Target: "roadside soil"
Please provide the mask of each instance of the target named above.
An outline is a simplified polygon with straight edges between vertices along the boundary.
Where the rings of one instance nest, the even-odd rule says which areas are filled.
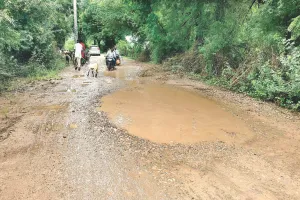
[[[79,72],[70,67],[62,71],[60,80],[41,81],[27,85],[24,90],[7,93],[0,97],[0,200],[23,199],[52,199],[88,200],[99,199],[131,199],[135,200],[156,199],[246,199],[300,199],[300,115],[268,103],[255,100],[244,95],[234,93],[158,70],[155,66],[126,59],[116,72],[106,72],[104,57],[92,57],[93,62],[99,62],[100,72],[98,78],[86,77],[87,66]],[[207,99],[216,103],[220,108],[244,123],[251,131],[251,137],[239,142],[228,142],[220,140],[198,141],[193,143],[175,142],[167,143],[143,138],[129,132],[112,120],[109,113],[104,112],[102,106],[105,106],[105,98],[132,87],[144,87],[148,82],[171,87],[198,94]],[[144,76],[138,79],[137,74]]]

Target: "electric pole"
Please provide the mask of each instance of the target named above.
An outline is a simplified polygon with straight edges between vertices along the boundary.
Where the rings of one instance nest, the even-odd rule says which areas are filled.
[[[74,37],[75,43],[77,42],[78,38],[78,31],[77,16],[77,0],[73,0],[73,4],[74,16]]]

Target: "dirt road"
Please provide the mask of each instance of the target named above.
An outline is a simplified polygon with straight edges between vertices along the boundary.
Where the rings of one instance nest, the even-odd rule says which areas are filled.
[[[79,72],[69,68],[61,73],[61,80],[39,82],[29,85],[24,90],[5,94],[0,99],[0,200],[24,199],[66,199],[70,200],[123,199],[143,200],[148,199],[260,199],[300,199],[300,119],[298,115],[269,104],[257,101],[242,95],[235,94],[185,79],[180,79],[170,74],[152,73],[147,79],[137,79],[136,75],[143,64],[128,60],[115,72],[105,72],[103,57],[94,57],[101,65],[99,78],[85,77],[86,68]],[[124,105],[131,105],[127,95],[119,96],[118,92],[135,90],[144,93],[150,89],[144,89],[147,81],[184,89],[184,91],[162,90],[160,94],[189,95],[193,99],[192,104],[198,103],[197,94],[209,101],[213,101],[222,111],[211,106],[206,108],[227,118],[228,113],[251,132],[244,141],[236,132],[223,131],[228,140],[224,137],[207,140],[202,138],[191,144],[194,135],[186,142],[174,141],[156,140],[151,138],[143,139],[143,135],[149,135],[149,127],[145,127],[146,134],[138,134],[144,131],[133,123],[120,125],[113,119],[115,115],[104,112],[105,107],[110,112],[108,101],[113,101],[115,96],[120,97],[124,100],[115,102],[120,112],[126,113],[129,109],[124,109]],[[165,112],[169,112],[167,103],[172,99],[156,100]],[[140,119],[142,115],[136,115],[137,112],[127,114],[134,119]],[[195,107],[188,107],[178,112],[190,112]],[[151,105],[134,103],[146,109]],[[203,115],[197,115],[194,119],[202,119]],[[159,130],[159,122],[153,122],[155,126]],[[129,134],[125,129],[135,132]],[[199,125],[190,124],[199,129]],[[190,102],[182,105],[190,106]],[[131,93],[133,97],[139,94]],[[224,125],[229,122],[223,120]],[[163,119],[157,116],[158,121]],[[222,122],[210,125],[215,126]],[[238,131],[243,129],[233,129]]]

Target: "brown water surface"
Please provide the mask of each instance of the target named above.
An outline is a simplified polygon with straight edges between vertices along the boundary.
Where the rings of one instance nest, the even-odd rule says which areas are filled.
[[[166,85],[154,84],[145,84],[141,85],[132,85],[128,88],[116,92],[107,96],[103,97],[102,102],[101,110],[107,112],[112,121],[117,125],[127,130],[130,134],[159,143],[195,143],[203,141],[221,141],[230,143],[235,142],[243,142],[251,138],[252,134],[244,122],[231,114],[215,102],[202,96],[195,92],[184,89]]]
[[[104,75],[110,77],[125,80],[132,80],[137,77],[136,76],[136,75],[139,70],[139,68],[135,66],[118,66],[116,70],[112,71],[103,71]]]

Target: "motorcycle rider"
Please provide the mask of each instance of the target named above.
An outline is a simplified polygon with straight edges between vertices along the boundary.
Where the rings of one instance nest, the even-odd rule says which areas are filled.
[[[116,55],[114,51],[111,50],[114,48],[109,48],[109,49],[106,56],[106,66],[108,66],[108,59],[112,59],[113,65],[114,67],[115,65]]]
[[[116,61],[119,59],[119,62],[121,58],[120,55],[119,50],[118,52],[117,47],[114,47],[114,51],[116,59]],[[115,63],[116,63],[116,62],[115,62]]]
[[[116,55],[116,56],[120,56],[120,54],[116,46],[114,49],[114,51]]]

